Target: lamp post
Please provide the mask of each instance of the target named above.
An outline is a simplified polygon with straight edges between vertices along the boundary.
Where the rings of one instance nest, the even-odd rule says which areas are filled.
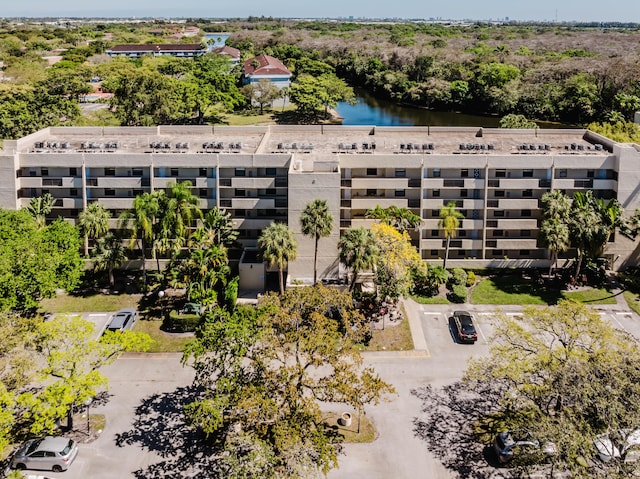
[[[87,408],[87,435],[90,435],[90,406],[93,400],[94,399],[90,398],[86,400],[85,399],[84,404]]]
[[[161,318],[164,322],[164,303],[163,299],[165,295],[165,291],[163,290],[159,290],[158,293],[159,302],[161,307]]]

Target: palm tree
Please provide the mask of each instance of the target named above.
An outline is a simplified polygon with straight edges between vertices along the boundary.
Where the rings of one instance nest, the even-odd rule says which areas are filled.
[[[330,235],[333,228],[333,217],[329,211],[326,200],[315,199],[305,207],[301,214],[300,220],[302,233],[315,239],[314,260],[314,275],[313,284],[317,284],[317,268],[318,244],[320,237],[326,237]]]
[[[283,270],[287,263],[297,257],[297,242],[295,238],[295,233],[283,223],[273,223],[264,229],[258,241],[258,245],[261,251],[263,259],[267,262],[270,267],[278,265],[279,277],[280,294],[284,294]]]
[[[446,206],[441,209],[439,215],[440,219],[438,223],[438,227],[441,228],[446,238],[446,245],[445,256],[443,264],[443,268],[446,269],[446,265],[448,258],[451,238],[455,237],[456,231],[459,228],[460,222],[459,220],[465,218],[460,212],[455,209],[456,205],[454,201],[449,201]]]
[[[93,202],[88,205],[86,209],[81,212],[78,219],[78,224],[84,236],[84,248],[85,256],[88,256],[89,252],[89,239],[98,239],[109,231],[109,222],[111,215],[108,210],[97,202]]]
[[[568,250],[571,244],[569,226],[558,218],[550,218],[543,220],[540,230],[540,234],[542,242],[551,252],[551,262],[549,270],[549,275],[551,275],[553,268],[556,266],[559,254]]]
[[[209,210],[203,219],[202,223],[194,232],[191,237],[191,241],[194,246],[200,248],[206,248],[215,245],[221,245],[229,247],[235,244],[239,235],[239,231],[234,227],[230,212],[215,207]]]
[[[46,224],[46,217],[51,213],[56,200],[49,192],[42,195],[43,196],[31,198],[29,204],[26,208],[29,213],[34,217],[39,228],[43,228]]]
[[[383,208],[378,205],[374,208],[366,211],[365,216],[367,218],[377,219],[392,226],[397,230],[401,232],[417,228],[421,221],[420,217],[407,208],[401,208],[393,205],[388,208]]]
[[[138,244],[141,253],[143,272],[143,283],[145,292],[147,287],[146,276],[146,252],[147,244],[153,244],[155,219],[159,211],[159,194],[146,192],[134,198],[133,209],[123,212],[119,219],[119,229],[131,229],[131,235],[128,246],[132,249]]]
[[[94,249],[93,266],[95,271],[108,271],[109,281],[110,286],[113,288],[115,284],[113,271],[124,263],[126,259],[126,253],[121,240],[112,233],[108,232],[105,236],[100,237],[97,241]]]
[[[226,280],[230,272],[226,250],[223,245],[215,245],[206,249],[197,249],[192,252],[190,258],[186,261],[187,277],[187,290],[190,301],[196,292],[197,296],[195,299],[201,301],[208,299],[215,300],[218,295],[213,293],[213,288],[220,282],[226,285]]]
[[[202,213],[200,209],[200,199],[190,191],[192,186],[190,180],[175,184],[171,183],[168,185],[169,189],[169,193],[162,205],[161,229],[165,231],[168,237],[175,239],[181,238],[186,239],[189,235],[189,230],[196,219],[202,218]]]
[[[353,292],[359,272],[366,269],[370,269],[374,267],[379,250],[374,237],[371,231],[362,227],[352,228],[346,230],[340,240],[338,245],[339,251],[339,261],[351,270],[353,275],[350,283],[349,290]]]

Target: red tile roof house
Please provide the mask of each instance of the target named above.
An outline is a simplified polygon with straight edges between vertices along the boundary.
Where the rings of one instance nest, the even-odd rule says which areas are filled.
[[[228,55],[231,60],[232,65],[234,66],[240,62],[240,50],[224,45],[226,46],[216,48],[212,50],[213,53],[221,55]]]
[[[292,74],[281,61],[273,57],[263,54],[245,61],[242,71],[243,75],[243,84],[255,83],[263,79],[267,79],[271,81],[279,87],[289,87]]]
[[[120,45],[116,45],[105,52],[111,57],[118,56],[125,56],[131,58],[138,58],[144,55],[151,55],[156,56],[169,55],[177,57],[183,57],[188,58],[203,55],[207,50],[200,44],[124,44]]]

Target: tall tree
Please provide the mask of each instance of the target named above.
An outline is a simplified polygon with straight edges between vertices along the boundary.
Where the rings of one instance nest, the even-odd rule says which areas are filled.
[[[333,228],[333,217],[329,211],[328,203],[324,200],[316,199],[307,204],[301,214],[300,220],[302,233],[307,236],[313,237],[315,242],[314,249],[314,275],[313,284],[317,284],[317,269],[318,243],[320,238],[329,236]]]
[[[78,224],[82,233],[84,236],[84,251],[86,257],[89,253],[89,239],[97,239],[106,234],[109,230],[109,220],[112,218],[110,212],[102,205],[97,202],[91,202],[80,214],[78,220]]]
[[[153,244],[154,232],[154,224],[160,208],[158,194],[145,192],[134,199],[133,205],[133,209],[123,212],[119,219],[119,228],[130,231],[129,247],[133,249],[137,243],[141,254],[143,274],[143,283],[145,292],[147,287],[146,268],[146,252],[147,246]]]
[[[26,208],[29,213],[33,216],[39,228],[43,228],[46,224],[46,217],[51,214],[56,200],[49,192],[42,195],[43,196],[31,198],[29,204]]]
[[[340,239],[338,246],[340,262],[348,268],[352,270],[352,279],[349,286],[349,291],[353,291],[360,271],[373,268],[376,262],[379,250],[372,232],[362,227],[352,228],[346,230]]]
[[[401,232],[417,228],[421,222],[421,218],[412,212],[407,208],[401,208],[394,205],[387,208],[382,208],[378,205],[374,208],[366,211],[365,216],[369,218],[377,219],[392,226]]]
[[[190,181],[177,182],[168,184],[169,192],[165,197],[161,205],[162,213],[161,222],[165,231],[169,234],[171,238],[180,239],[184,242],[188,237],[190,233],[190,229],[194,226],[196,220],[202,218],[202,213],[200,207],[200,198],[191,192],[192,185]]]
[[[258,240],[258,245],[263,258],[271,268],[277,264],[279,276],[279,280],[280,294],[284,294],[284,286],[283,271],[288,262],[297,258],[297,243],[294,232],[288,228],[286,224],[282,223],[274,222],[264,229]]]
[[[551,260],[549,268],[549,275],[551,275],[554,268],[557,264],[559,254],[568,250],[571,244],[570,239],[570,231],[568,225],[564,222],[557,218],[549,218],[543,220],[540,229],[540,236],[543,244],[548,248],[551,253]]]
[[[214,207],[207,212],[201,223],[192,234],[191,241],[198,248],[206,248],[215,245],[222,245],[228,248],[236,244],[239,232],[234,226],[230,212]]]
[[[218,310],[206,321],[193,342],[186,347],[182,362],[193,365],[195,372],[194,386],[203,392],[202,396],[185,408],[189,421],[209,438],[221,468],[227,477],[305,478],[317,473],[326,474],[337,465],[340,437],[325,424],[319,402],[326,401],[347,404],[362,412],[366,404],[378,402],[394,392],[392,387],[381,380],[371,368],[361,369],[362,360],[354,342],[340,332],[338,321],[326,315],[333,307],[332,295],[341,293],[327,289],[322,293],[325,307],[320,309],[300,309],[299,305],[307,303],[298,296],[307,294],[307,287],[290,289],[280,297],[269,295],[262,300],[257,309],[237,307],[233,315]]]
[[[114,269],[122,265],[127,259],[124,247],[121,239],[116,236],[112,233],[108,233],[98,239],[93,254],[93,266],[96,271],[108,271],[109,284],[112,288],[115,286]]]
[[[570,471],[573,477],[635,477],[640,464],[625,461],[630,451],[620,448],[620,455],[607,463],[585,460],[593,455],[593,439],[600,434],[606,434],[617,442],[621,436],[637,430],[640,419],[640,372],[636,366],[640,358],[638,342],[625,332],[616,329],[595,311],[579,303],[561,301],[557,306],[542,308],[527,307],[522,316],[516,319],[501,315],[498,320],[488,356],[472,360],[464,378],[474,390],[490,390],[496,393],[497,400],[483,420],[476,422],[494,437],[498,430],[532,430],[541,442],[547,441],[555,444],[558,452],[550,459],[562,469]]]
[[[451,238],[455,237],[458,228],[460,224],[460,219],[464,218],[461,212],[457,211],[455,202],[451,201],[441,209],[439,215],[440,219],[438,223],[438,226],[442,231],[446,239],[446,245],[445,256],[443,266],[446,270],[446,265],[448,258]]]
[[[283,91],[271,81],[267,79],[263,79],[255,83],[244,86],[242,89],[243,94],[247,97],[249,103],[259,104],[261,116],[263,113],[264,107],[272,104],[274,100],[279,99],[283,97]]]

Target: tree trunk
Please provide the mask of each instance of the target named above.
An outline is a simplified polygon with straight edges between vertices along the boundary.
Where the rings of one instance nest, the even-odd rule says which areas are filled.
[[[67,413],[67,427],[69,431],[72,431],[73,429],[73,421],[74,405],[72,404],[69,409]]]
[[[549,277],[551,277],[552,273],[553,270],[556,265],[558,256],[557,253],[558,252],[552,251],[551,254],[551,261],[549,271]]]
[[[578,255],[576,269],[574,277],[574,282],[578,280],[582,262],[583,258],[583,254],[579,249],[578,251]]]
[[[147,291],[147,286],[146,265],[145,244],[144,240],[141,240],[141,255],[142,259],[143,281],[143,290],[145,294]]]
[[[84,251],[85,257],[88,257],[89,255],[89,239],[87,234],[85,234],[84,237]]]
[[[358,273],[358,271],[354,269],[353,272],[353,277],[350,284],[349,289],[350,293],[351,292],[354,290],[357,279]]]
[[[443,263],[443,269],[447,270],[446,269],[446,265],[448,258],[450,243],[450,236],[447,236],[446,248],[445,253],[445,257]]]
[[[108,270],[109,282],[111,288],[113,289],[115,285],[115,283],[113,271],[113,267],[114,266],[110,265]]]
[[[313,284],[316,285],[317,283],[317,266],[318,246],[319,238],[317,234],[315,237],[315,241],[314,262],[314,277]]]
[[[283,270],[280,266],[279,268],[279,280],[280,294],[283,295],[284,293],[283,273]]]

